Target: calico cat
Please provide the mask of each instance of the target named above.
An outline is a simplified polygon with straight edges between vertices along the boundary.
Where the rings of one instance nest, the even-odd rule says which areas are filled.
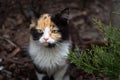
[[[29,49],[29,53],[32,59],[36,69],[36,73],[38,78],[38,80],[69,80],[69,76],[66,72],[67,68],[68,68],[67,59],[66,59],[69,53],[69,48],[70,46],[68,34],[68,29],[67,20],[62,18],[61,19],[59,15],[53,16],[48,15],[50,14],[42,14],[39,19],[37,21],[35,25],[33,22],[31,29],[31,33]]]

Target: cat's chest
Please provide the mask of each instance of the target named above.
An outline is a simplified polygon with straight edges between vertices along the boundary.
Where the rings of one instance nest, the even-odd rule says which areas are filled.
[[[66,64],[66,60],[68,53],[69,55],[69,49],[68,51],[69,47],[68,44],[60,45],[59,46],[59,47],[48,49],[50,48],[46,48],[44,47],[38,46],[34,43],[32,43],[31,45],[30,43],[29,52],[35,64],[39,66],[39,67],[44,69],[45,68],[50,68],[48,69],[54,68],[58,66],[63,66]]]
[[[38,53],[36,53],[36,57],[34,57],[34,63],[38,65],[39,67],[44,68],[52,68],[57,66],[57,65],[61,66],[65,64],[65,62],[66,56],[61,53],[66,53],[61,51],[57,52],[59,51],[50,50],[46,50],[46,52],[43,48],[43,50],[38,50]]]

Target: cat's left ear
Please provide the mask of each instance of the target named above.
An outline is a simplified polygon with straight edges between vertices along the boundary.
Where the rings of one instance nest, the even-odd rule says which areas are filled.
[[[55,15],[56,18],[63,22],[69,23],[67,22],[69,22],[69,8],[66,8],[64,9]]]
[[[60,13],[61,18],[63,18],[67,20],[69,20],[69,10],[71,9],[68,8],[64,8],[66,9],[63,9]]]

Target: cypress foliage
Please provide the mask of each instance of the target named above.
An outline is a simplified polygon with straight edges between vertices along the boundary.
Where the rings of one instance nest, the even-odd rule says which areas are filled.
[[[99,21],[95,21],[96,25],[97,25],[99,30],[103,33],[104,33],[104,36],[106,40],[105,44],[106,45],[101,47],[96,45],[90,45],[92,46],[91,49],[87,49],[83,51],[81,51],[80,53],[79,48],[75,48],[77,49],[74,51],[79,51],[79,54],[78,52],[76,57],[75,53],[76,55],[76,52],[74,52],[70,51],[70,54],[68,58],[70,59],[71,63],[73,63],[78,67],[85,71],[85,72],[92,73],[99,73],[103,75],[111,78],[112,79],[116,78],[118,79],[120,75],[120,29],[113,27],[111,23],[109,25],[106,30],[106,28],[104,28],[104,25]]]

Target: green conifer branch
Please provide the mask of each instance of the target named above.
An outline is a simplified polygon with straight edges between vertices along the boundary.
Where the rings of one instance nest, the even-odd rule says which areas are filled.
[[[103,47],[92,45],[92,48],[91,49],[87,49],[78,53],[77,52],[77,56],[75,55],[76,53],[71,51],[70,50],[70,54],[68,58],[72,61],[70,62],[73,63],[77,66],[82,69],[86,72],[93,73],[103,73],[101,74],[106,75],[112,78],[116,78],[117,76],[117,79],[120,75],[120,29],[113,27],[114,26],[110,23],[108,27],[106,29],[104,26],[100,21],[95,21],[96,26],[97,25],[99,30],[104,33],[104,36],[107,41]],[[75,49],[78,50],[78,49],[79,48]]]

